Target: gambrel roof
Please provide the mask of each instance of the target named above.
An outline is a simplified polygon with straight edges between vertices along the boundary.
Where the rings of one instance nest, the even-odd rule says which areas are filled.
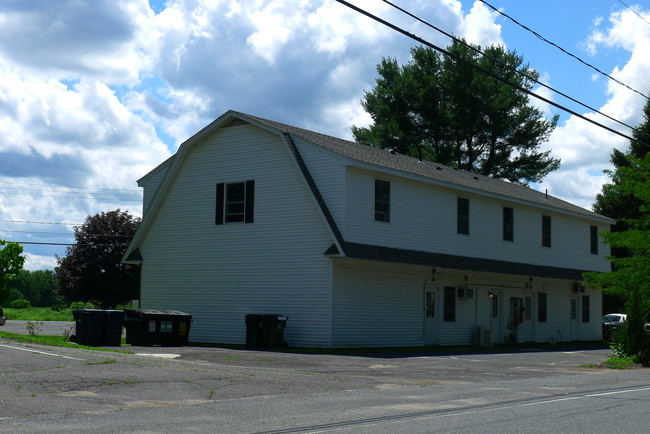
[[[606,224],[614,223],[611,219],[528,187],[448,167],[437,163],[425,161],[373,147],[234,111],[228,111],[182,144],[177,153],[139,180],[146,180],[152,173],[166,173],[124,258],[125,262],[142,262],[138,245],[166,190],[173,181],[184,157],[192,146],[219,128],[236,123],[249,123],[279,135],[289,148],[316,201],[333,237],[334,243],[324,254],[338,255],[360,259],[438,266],[448,268],[501,272],[510,274],[543,276],[581,280],[583,270],[577,270],[434,253],[408,250],[345,242],[332,216],[294,142],[298,138],[342,157],[351,164],[383,172],[412,177],[450,188],[571,215]]]
[[[300,138],[355,161],[375,166],[379,169],[389,169],[427,178],[449,185],[473,190],[539,205],[548,208],[554,208],[558,210],[582,215],[609,223],[614,221],[591,211],[523,185],[516,184],[469,172],[452,168],[435,162],[421,161],[416,158],[373,147],[300,128],[237,112],[231,112],[245,118],[249,118],[269,127]]]

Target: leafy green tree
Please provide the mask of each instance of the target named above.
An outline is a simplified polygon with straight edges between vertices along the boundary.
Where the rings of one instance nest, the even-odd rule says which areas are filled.
[[[67,249],[65,258],[57,257],[58,266],[54,270],[59,283],[59,294],[71,301],[90,302],[101,308],[112,308],[138,297],[140,273],[138,265],[121,264],[121,259],[141,220],[117,209],[87,217],[83,225],[75,227],[75,244]]]
[[[611,172],[612,183],[620,194],[634,199],[638,205],[639,215],[635,217],[623,218],[627,230],[616,232],[608,232],[603,234],[604,241],[623,255],[613,255],[609,258],[612,263],[612,271],[604,273],[587,273],[585,277],[590,285],[604,287],[607,293],[619,296],[624,302],[627,324],[623,333],[619,335],[623,352],[629,355],[637,355],[642,362],[646,363],[650,362],[650,337],[644,332],[643,327],[650,314],[650,153],[646,153],[643,159],[628,155],[628,165],[618,167],[615,172]]]
[[[25,258],[22,254],[23,252],[23,248],[20,244],[13,242],[9,242],[0,239],[0,303],[6,303],[8,298],[9,289],[6,283],[10,280],[16,279],[24,264]]]
[[[540,144],[548,140],[557,123],[558,115],[549,120],[544,118],[541,110],[531,105],[527,94],[479,71],[469,64],[475,65],[525,89],[531,89],[539,74],[523,62],[523,57],[513,51],[507,52],[503,46],[491,46],[484,50],[485,56],[455,40],[447,50],[471,64],[444,57],[428,47],[416,47],[411,50],[412,60],[401,67],[395,59],[384,58],[377,68],[379,76],[373,89],[363,95],[362,106],[371,116],[374,122],[367,128],[351,127],[357,141],[419,158],[517,183],[537,182],[559,167],[560,161],[539,150]]]
[[[616,220],[616,222],[612,227],[612,232],[623,232],[629,229],[629,219],[637,220],[643,217],[641,199],[634,194],[628,193],[626,187],[620,185],[621,178],[613,175],[617,173],[624,167],[630,167],[634,159],[644,158],[650,150],[650,106],[650,99],[645,104],[643,111],[644,120],[633,132],[632,139],[628,152],[626,153],[614,149],[610,159],[615,171],[608,171],[612,179],[610,183],[603,185],[601,192],[597,194],[593,209],[596,212]],[[604,312],[617,312],[623,310],[624,300],[618,295],[605,292],[603,300],[603,306]],[[627,248],[620,246],[611,246],[613,257],[623,257],[629,255]]]
[[[629,218],[638,218],[641,216],[639,208],[639,199],[635,196],[621,192],[616,179],[612,179],[612,182],[603,186],[602,191],[596,196],[596,200],[593,206],[594,211],[618,221],[613,231],[624,231],[627,227],[625,220]],[[633,139],[630,144],[628,152],[624,153],[615,149],[611,155],[610,160],[616,173],[621,167],[630,167],[630,156],[634,158],[643,158],[650,150],[649,142],[650,144],[650,98],[644,107],[643,113],[644,121],[634,130],[632,135]]]
[[[19,271],[18,275],[16,279],[8,283],[9,288],[13,289],[12,299],[16,299],[23,298],[29,300],[32,306],[47,307],[59,304],[61,300],[57,293],[58,291],[58,282],[54,274],[53,270],[38,270],[32,271],[23,269]]]

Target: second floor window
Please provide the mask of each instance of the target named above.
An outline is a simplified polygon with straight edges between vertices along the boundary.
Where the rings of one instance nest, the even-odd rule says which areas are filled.
[[[514,223],[513,221],[514,215],[513,208],[503,207],[503,241],[513,241],[514,237]]]
[[[549,216],[544,216],[546,215],[542,216],[542,246],[545,247],[551,247],[551,217]]]
[[[375,220],[379,221],[390,222],[390,182],[379,180],[375,180]]]
[[[591,254],[593,254],[597,255],[598,253],[598,247],[599,243],[598,236],[598,227],[596,226],[591,226],[590,229],[590,250]]]
[[[253,223],[254,203],[254,181],[250,180],[245,182],[225,183],[218,183],[216,189],[216,203],[215,224],[234,223],[240,222],[247,223]]]
[[[457,233],[469,235],[469,199],[465,198],[457,198]]]

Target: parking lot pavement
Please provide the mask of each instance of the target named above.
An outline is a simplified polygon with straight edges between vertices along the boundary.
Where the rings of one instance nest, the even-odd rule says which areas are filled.
[[[295,371],[360,376],[371,378],[395,378],[401,381],[480,382],[489,379],[527,378],[563,374],[588,370],[590,366],[597,365],[611,356],[611,350],[604,346],[593,350],[593,345],[572,346],[560,345],[550,348],[522,345],[518,347],[466,348],[454,351],[450,349],[416,349],[399,352],[388,349],[384,352],[363,352],[353,351],[340,354],[318,351],[293,349],[273,351],[248,349],[199,346],[169,347],[152,346],[145,347],[127,345],[111,348],[149,357],[175,359],[198,363],[214,363],[222,365],[256,368],[290,369]],[[42,322],[39,334],[61,335],[66,331],[74,330],[74,322]],[[9,320],[0,330],[26,334],[27,321]]]
[[[179,347],[148,347],[124,346],[112,349],[136,353],[129,354],[23,344],[0,337],[0,432],[221,432],[253,432],[277,429],[281,432],[304,432],[308,429],[284,430],[321,424],[360,422],[413,414],[417,419],[424,410],[432,412],[473,408],[495,403],[579,394],[584,390],[603,392],[610,388],[650,386],[650,370],[617,372],[593,367],[612,355],[609,349],[558,348],[552,351],[521,347],[516,351],[500,349],[470,349],[435,353],[430,351],[389,352],[369,354],[318,354],[308,350],[271,351],[191,346]],[[14,322],[8,328],[19,332],[24,325]]]

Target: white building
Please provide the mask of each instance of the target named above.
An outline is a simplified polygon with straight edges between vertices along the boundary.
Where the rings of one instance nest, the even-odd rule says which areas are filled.
[[[244,344],[246,335],[245,314],[281,314],[289,317],[284,339],[292,346],[334,347],[363,346],[406,346],[599,339],[601,334],[601,290],[582,286],[583,271],[609,271],[608,250],[597,234],[608,230],[612,220],[532,189],[305,130],[229,110],[182,145],[176,154],[138,181],[144,189],[144,219],[125,256],[125,262],[142,264],[141,307],[186,311],[194,316],[190,341]]]

